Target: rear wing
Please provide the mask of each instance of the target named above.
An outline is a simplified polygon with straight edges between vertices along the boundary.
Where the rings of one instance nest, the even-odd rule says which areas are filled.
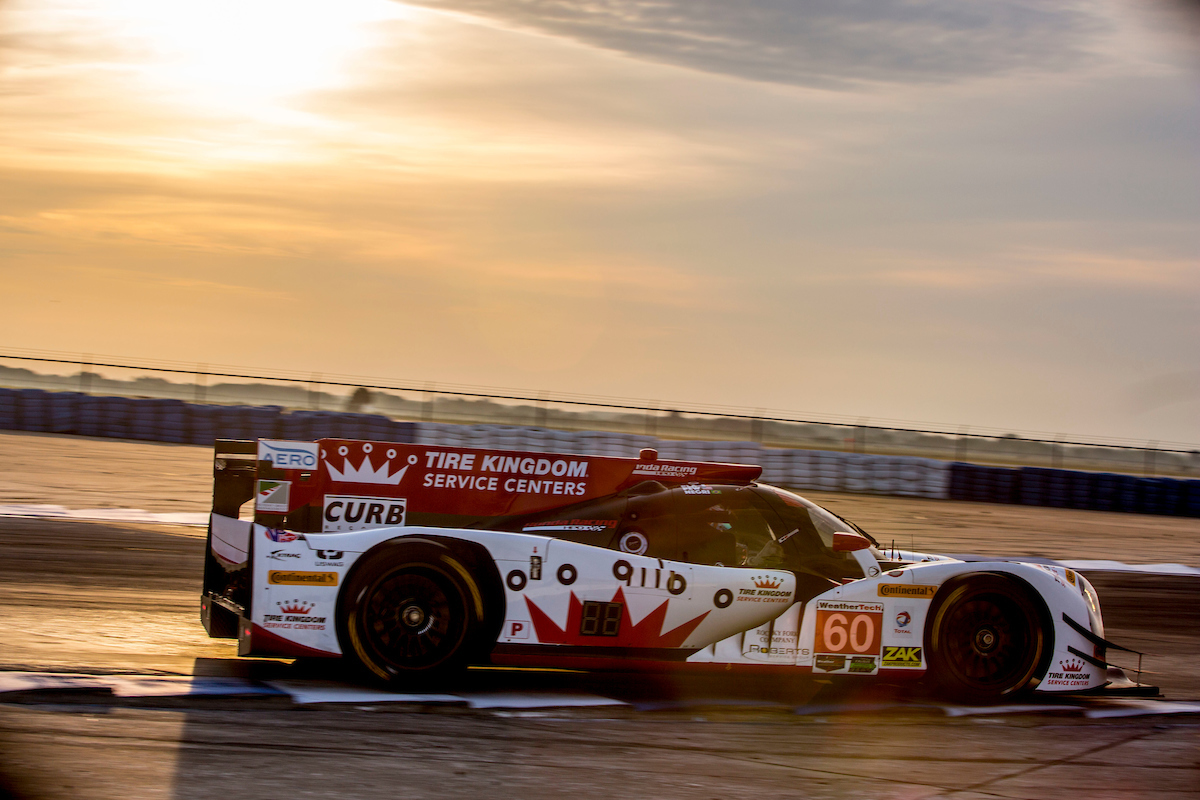
[[[257,442],[218,440],[215,447],[213,513],[236,519],[243,504],[253,499],[253,519],[264,526],[302,533],[333,532],[404,525],[473,527],[495,518],[546,511],[608,496],[650,480],[669,485],[699,482],[749,483],[761,476],[761,466],[659,460],[655,450],[643,450],[638,459],[334,439],[305,442],[262,439]]]

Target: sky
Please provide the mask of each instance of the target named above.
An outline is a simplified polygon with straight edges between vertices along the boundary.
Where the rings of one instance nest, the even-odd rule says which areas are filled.
[[[781,412],[798,416],[1188,443],[1200,443],[1200,12],[1163,0],[742,0],[428,0],[406,4],[390,0],[0,0],[0,350],[32,349],[473,386]]]

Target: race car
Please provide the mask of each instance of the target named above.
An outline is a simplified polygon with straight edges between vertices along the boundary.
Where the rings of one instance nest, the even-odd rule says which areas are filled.
[[[238,655],[351,658],[369,677],[402,685],[479,664],[631,670],[742,670],[895,681],[924,679],[949,699],[991,703],[1025,693],[1097,690],[1107,684],[1106,641],[1097,593],[1083,575],[1062,567],[1004,561],[968,563],[943,556],[886,550],[855,524],[785,489],[760,483],[758,466],[663,460],[652,449],[626,459],[322,438],[319,442],[218,440],[201,612],[209,636],[238,639]]]

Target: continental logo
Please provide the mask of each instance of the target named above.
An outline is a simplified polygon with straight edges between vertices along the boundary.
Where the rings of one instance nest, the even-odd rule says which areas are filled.
[[[938,587],[925,585],[901,584],[878,584],[878,596],[883,597],[924,598],[932,598],[936,593]]]
[[[903,668],[920,668],[922,661],[922,647],[885,646],[882,661],[882,667]]]
[[[336,586],[338,582],[338,574],[333,572],[299,571],[271,570],[268,574],[268,583],[276,585],[327,586]]]

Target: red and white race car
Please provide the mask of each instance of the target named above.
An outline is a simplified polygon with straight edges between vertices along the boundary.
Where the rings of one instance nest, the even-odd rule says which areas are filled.
[[[218,440],[201,618],[211,637],[238,638],[240,655],[350,657],[378,679],[397,682],[481,663],[602,669],[760,670],[895,680],[929,678],[947,697],[989,702],[1027,692],[1096,690],[1107,683],[1106,643],[1097,595],[1085,577],[1067,568],[1004,561],[968,563],[940,556],[882,550],[854,524],[789,491],[756,482],[762,470],[756,466],[660,460],[652,450],[635,459],[326,439],[315,442]],[[242,505],[254,499],[253,520],[239,518]]]

